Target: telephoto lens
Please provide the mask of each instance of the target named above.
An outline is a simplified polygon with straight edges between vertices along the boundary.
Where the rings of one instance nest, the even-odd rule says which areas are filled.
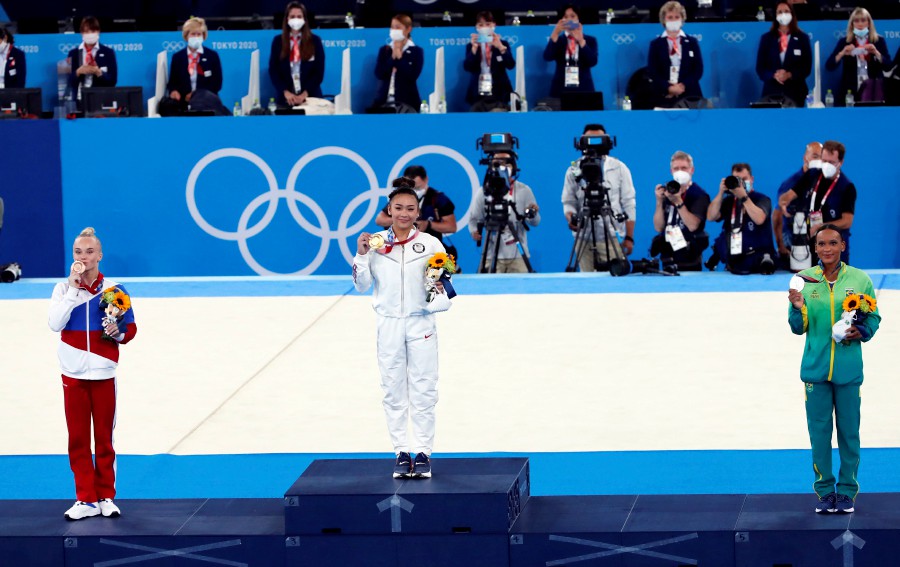
[[[667,182],[665,186],[666,191],[671,194],[678,194],[681,190],[681,184],[674,180],[670,180],[672,181]]]
[[[724,184],[727,191],[731,192],[742,184],[742,181],[734,175],[730,175],[724,179]]]

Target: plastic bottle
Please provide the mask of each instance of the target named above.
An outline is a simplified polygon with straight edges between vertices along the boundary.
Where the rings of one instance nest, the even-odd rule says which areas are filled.
[[[512,21],[512,25],[514,26],[518,26],[521,25],[521,21],[519,17],[517,16],[515,16]]]
[[[440,114],[446,114],[447,110],[447,106],[445,97],[441,97],[441,99],[439,103],[438,102],[437,113]]]
[[[348,27],[350,29],[354,29],[355,27],[355,20],[353,15],[351,12],[347,12],[346,16],[345,17],[345,23]]]
[[[625,96],[622,105],[622,109],[626,111],[631,111],[632,109],[632,101],[631,101],[629,96]]]
[[[834,106],[834,96],[831,89],[828,89],[825,98],[824,102],[826,107],[830,107],[829,108]]]
[[[268,105],[268,110],[269,114],[274,115],[277,108],[277,106],[274,97],[270,99]]]
[[[845,99],[845,106],[849,108],[849,107],[853,107],[855,104],[855,100],[853,94],[851,90],[848,90]]]
[[[451,15],[449,11],[444,11],[442,18],[442,21],[446,23],[450,23],[452,20]]]
[[[420,106],[419,110],[420,114],[429,114],[430,112],[429,106],[426,100],[423,99],[420,105]]]
[[[237,117],[242,116],[242,114],[240,102],[235,102],[233,109],[233,116]]]
[[[533,10],[528,10],[526,13],[526,18],[531,18],[532,20],[535,16]]]
[[[765,21],[765,13],[762,6],[758,6],[758,11],[756,17],[757,21],[761,22]]]
[[[257,98],[256,100],[255,98],[252,106],[252,110],[260,110],[261,108],[259,99]]]
[[[813,94],[811,91],[810,93],[808,93],[805,99],[805,107],[808,108],[812,108],[814,103],[814,99]]]
[[[607,9],[606,18],[606,22],[607,24],[611,24],[615,16],[614,12],[612,8]]]

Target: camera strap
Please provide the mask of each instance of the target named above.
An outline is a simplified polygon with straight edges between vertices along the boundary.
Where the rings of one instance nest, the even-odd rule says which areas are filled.
[[[735,198],[733,204],[731,216],[731,232],[729,242],[729,251],[732,256],[742,254],[743,250],[742,237],[743,207],[738,205],[737,198]]]

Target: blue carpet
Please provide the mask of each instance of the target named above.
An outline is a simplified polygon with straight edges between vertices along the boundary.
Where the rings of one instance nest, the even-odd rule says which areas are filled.
[[[532,495],[601,494],[733,494],[792,493],[811,492],[813,476],[809,450],[729,450],[725,451],[655,451],[639,452],[434,454],[434,474],[440,474],[440,459],[450,457],[475,457],[526,456],[530,458]],[[117,486],[120,498],[279,498],[313,460],[319,458],[384,458],[386,475],[390,471],[393,455],[370,454],[272,454],[183,456],[167,455],[119,455]],[[0,499],[66,499],[74,497],[74,486],[66,455],[0,456]],[[862,492],[900,492],[900,448],[863,449],[860,479]],[[835,467],[839,461],[835,451]]]

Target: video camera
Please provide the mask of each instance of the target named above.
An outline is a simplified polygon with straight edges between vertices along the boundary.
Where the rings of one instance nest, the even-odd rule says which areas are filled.
[[[608,155],[610,151],[616,144],[615,138],[607,135],[584,135],[574,140],[574,147],[584,155],[579,164],[580,170],[579,178],[590,184],[598,184],[602,182],[602,157]]]
[[[501,200],[509,193],[510,183],[509,175],[501,168],[501,164],[494,156],[499,153],[506,153],[510,155],[508,162],[517,170],[517,154],[514,149],[519,147],[519,139],[508,133],[486,133],[480,138],[476,140],[476,148],[480,150],[485,154],[478,163],[488,166],[482,186],[487,201]]]

